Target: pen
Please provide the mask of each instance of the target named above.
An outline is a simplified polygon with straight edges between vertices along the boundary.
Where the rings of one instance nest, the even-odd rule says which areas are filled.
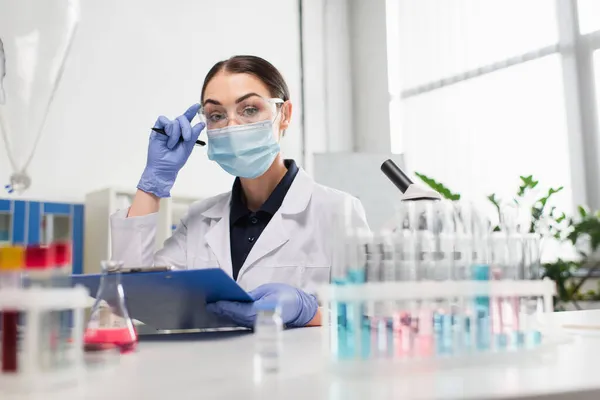
[[[151,130],[160,134],[167,135],[167,134],[164,129],[160,128],[150,128],[153,129]],[[196,140],[195,144],[201,146],[205,146],[206,144],[204,141],[200,140]],[[180,137],[179,142],[183,142],[183,137]]]

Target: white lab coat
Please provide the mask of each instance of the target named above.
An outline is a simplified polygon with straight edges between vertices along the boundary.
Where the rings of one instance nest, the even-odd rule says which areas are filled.
[[[244,289],[251,290],[264,283],[275,282],[286,283],[311,292],[315,284],[329,282],[334,250],[334,237],[339,231],[339,213],[345,209],[344,218],[352,222],[354,228],[369,229],[363,207],[359,200],[343,192],[317,184],[304,170],[300,168],[282,204],[257,240],[238,274],[237,281]],[[232,270],[230,243],[230,209],[231,191],[194,203],[171,237],[165,241],[163,248],[154,254],[157,213],[139,217],[126,218],[128,210],[121,210],[111,216],[112,259],[124,261],[126,266],[172,265],[177,268],[195,269],[220,267],[231,276]]]

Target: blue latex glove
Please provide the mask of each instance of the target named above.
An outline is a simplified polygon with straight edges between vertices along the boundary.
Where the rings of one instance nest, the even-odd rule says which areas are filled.
[[[204,123],[199,123],[192,127],[191,122],[200,108],[200,104],[194,104],[182,115],[172,121],[164,116],[160,116],[153,127],[158,128],[163,128],[168,136],[152,131],[149,142],[146,167],[138,184],[138,189],[161,198],[170,196],[170,192],[179,171],[187,161],[199,136],[205,125]],[[183,137],[183,142],[179,142],[180,137]]]
[[[246,327],[253,327],[254,325],[257,313],[255,305],[258,306],[262,303],[270,303],[274,302],[280,305],[281,309],[281,317],[286,327],[299,327],[304,326],[313,319],[316,314],[318,307],[317,299],[312,295],[308,294],[301,290],[286,284],[280,283],[268,283],[260,286],[249,293],[255,303],[248,303],[224,301],[208,304],[207,309],[215,314],[229,318],[238,325]]]

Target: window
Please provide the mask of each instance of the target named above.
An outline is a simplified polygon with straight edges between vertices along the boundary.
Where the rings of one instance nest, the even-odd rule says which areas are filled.
[[[594,31],[600,30],[600,1],[596,0],[578,0],[578,6],[579,26],[581,34],[586,34],[590,33]]]
[[[405,89],[438,80],[547,46],[556,44],[558,40],[558,32],[554,7],[546,0],[443,0],[389,0],[395,3],[399,14],[396,19],[399,32],[399,48],[402,65],[402,85]]]
[[[560,60],[559,55],[552,55],[410,98],[403,101],[403,124],[407,162],[412,169],[431,175],[451,188],[472,199],[477,199],[494,192],[504,197],[514,195],[519,183],[519,176],[532,174],[546,185],[570,187],[568,150]],[[561,206],[570,207],[570,193],[563,193]]]
[[[558,29],[555,2],[544,0],[418,0],[388,0],[387,7],[390,108],[393,152],[405,153],[408,169],[429,175],[469,198],[479,200],[493,192],[506,196],[515,194],[520,176],[532,174],[546,186],[570,186],[570,166],[561,61],[558,46]],[[559,207],[570,210],[573,202],[569,190],[565,190],[556,201]]]
[[[595,86],[597,91],[600,86],[600,50],[596,50],[593,54],[594,54],[593,58],[594,64]],[[600,94],[597,93],[596,96],[598,114],[599,119],[600,117]],[[600,119],[597,123],[600,127]]]

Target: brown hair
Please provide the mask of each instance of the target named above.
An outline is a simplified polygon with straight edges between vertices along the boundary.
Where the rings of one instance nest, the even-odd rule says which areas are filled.
[[[272,97],[281,99],[285,101],[289,100],[290,96],[288,87],[281,73],[269,62],[257,56],[245,55],[238,55],[217,63],[212,67],[206,76],[203,85],[201,95],[201,101],[203,104],[205,91],[208,84],[216,74],[222,71],[233,73],[243,73],[250,74],[260,79],[267,87]]]

